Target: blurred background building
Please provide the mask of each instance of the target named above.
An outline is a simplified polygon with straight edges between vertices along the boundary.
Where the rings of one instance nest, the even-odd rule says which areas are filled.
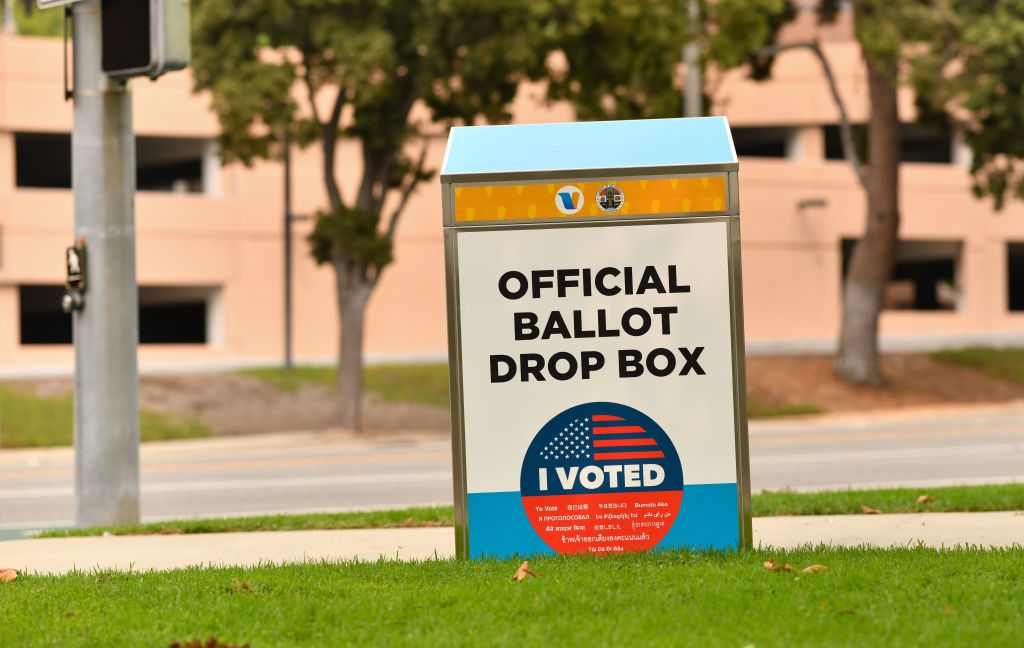
[[[205,96],[192,94],[189,74],[175,74],[155,83],[133,81],[138,170],[136,215],[142,370],[209,369],[278,363],[283,355],[283,170],[281,164],[221,165],[216,151],[217,123]],[[709,79],[716,102],[713,112],[729,116],[740,162],[747,348],[754,353],[831,352],[839,326],[841,283],[848,250],[864,225],[863,193],[842,156],[836,110],[817,60],[798,49],[779,56],[771,81],[756,84],[739,72]],[[956,133],[929,132],[915,125],[912,96],[902,94],[900,110],[906,122],[902,136],[903,237],[882,320],[883,350],[916,350],[972,344],[1024,344],[1024,205],[1016,201],[1000,212],[972,196],[968,177],[969,153]],[[73,215],[70,164],[71,104],[62,102],[62,48],[60,40],[0,34],[0,377],[72,372],[71,319],[60,311],[64,248],[71,243]],[[414,197],[396,238],[396,262],[387,269],[368,309],[367,352],[369,361],[443,359],[447,355],[439,185],[426,182]],[[304,241],[312,223],[298,221],[294,241],[294,349],[299,363],[334,362],[338,342],[333,271],[313,264]],[[821,38],[854,124],[867,118],[867,88],[859,52],[846,23],[820,29],[808,19],[787,27],[786,39]],[[309,216],[325,203],[318,149],[294,153],[294,213]],[[567,106],[545,104],[543,87],[522,86],[513,112],[516,123],[571,120]],[[359,150],[347,143],[338,162],[342,179],[358,177]],[[439,168],[447,133],[429,130],[431,167]]]

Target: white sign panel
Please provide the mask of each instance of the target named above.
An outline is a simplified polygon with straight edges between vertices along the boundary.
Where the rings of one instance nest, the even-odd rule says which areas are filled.
[[[677,221],[462,231],[456,233],[466,493],[471,556],[552,551],[603,553],[644,550],[660,546],[737,546],[739,531],[728,222]]]

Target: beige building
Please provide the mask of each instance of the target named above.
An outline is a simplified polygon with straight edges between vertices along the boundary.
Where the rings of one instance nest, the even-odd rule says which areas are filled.
[[[142,370],[194,369],[277,363],[283,355],[283,176],[280,164],[220,166],[215,143],[217,124],[205,97],[193,95],[188,73],[174,73],[156,82],[132,81],[138,165],[136,210]],[[729,116],[741,162],[740,170],[747,340],[750,352],[826,352],[833,349],[840,318],[840,294],[845,252],[862,229],[864,198],[851,171],[841,158],[835,109],[816,59],[800,50],[781,54],[771,82],[756,84],[736,73],[717,80],[717,113]],[[903,137],[902,205],[904,238],[882,321],[883,345],[891,349],[916,349],[968,344],[1024,344],[1024,204],[1011,204],[1001,213],[971,196],[966,168],[969,154],[954,135],[928,133],[908,124]],[[71,243],[73,215],[70,170],[71,103],[64,103],[60,41],[0,35],[0,376],[71,372],[70,319],[59,310],[64,248]],[[441,359],[447,352],[439,184],[431,181],[416,193],[396,237],[396,262],[388,268],[368,310],[367,354],[371,361]],[[294,349],[300,362],[330,362],[336,353],[338,332],[331,269],[314,265],[305,247],[309,221],[296,224],[294,259]],[[854,122],[865,121],[867,89],[857,46],[831,32],[826,49]],[[308,215],[325,203],[315,149],[295,154],[295,211]],[[513,112],[518,123],[571,120],[567,106],[546,106],[537,87],[523,87]],[[349,190],[359,172],[357,149],[350,143],[339,154],[343,185]],[[427,141],[434,169],[440,166],[446,135],[440,128]],[[911,97],[902,96],[900,113],[909,121],[913,114]]]

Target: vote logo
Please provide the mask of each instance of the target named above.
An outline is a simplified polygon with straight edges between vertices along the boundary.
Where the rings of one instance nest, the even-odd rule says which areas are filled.
[[[553,417],[532,440],[522,465],[520,487],[525,513],[533,528],[549,547],[559,553],[583,553],[602,554],[649,550],[661,541],[678,518],[683,492],[683,476],[679,456],[669,437],[655,421],[636,409],[618,403],[594,402],[572,407]]]
[[[577,186],[564,186],[557,191],[555,197],[555,202],[556,206],[561,213],[567,215],[573,215],[577,213],[582,209],[584,201],[584,194]]]

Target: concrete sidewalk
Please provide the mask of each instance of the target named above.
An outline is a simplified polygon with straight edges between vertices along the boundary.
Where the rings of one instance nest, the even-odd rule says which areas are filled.
[[[413,560],[450,557],[455,553],[452,528],[406,528],[317,531],[294,531],[154,536],[124,536],[0,541],[0,568],[13,567],[30,572],[61,574],[75,569],[162,570],[198,565],[250,565],[327,559],[332,560],[354,559],[375,560],[379,558]],[[1024,512],[990,512],[986,513],[941,513],[838,516],[805,516],[758,518],[754,520],[755,546],[785,548],[821,543],[836,546],[905,546],[920,543],[933,547],[970,544],[986,547],[1024,546]]]

